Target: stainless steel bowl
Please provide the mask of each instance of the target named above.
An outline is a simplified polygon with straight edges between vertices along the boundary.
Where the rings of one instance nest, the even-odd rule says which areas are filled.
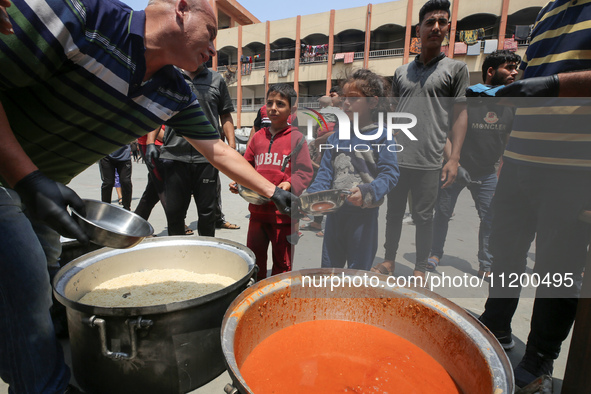
[[[72,210],[72,216],[77,222],[88,236],[91,242],[103,246],[120,249],[134,246],[141,242],[144,238],[153,234],[154,230],[150,223],[134,213],[114,205],[95,200],[84,199],[86,210],[86,216],[84,217],[74,210]]]
[[[263,205],[271,201],[269,198],[265,197],[254,191],[239,184],[237,184],[239,194],[243,199],[252,204],[259,205]]]
[[[313,215],[322,215],[337,211],[345,202],[346,198],[351,195],[350,191],[342,189],[332,189],[313,193],[305,194],[300,197],[300,209],[303,213]]]

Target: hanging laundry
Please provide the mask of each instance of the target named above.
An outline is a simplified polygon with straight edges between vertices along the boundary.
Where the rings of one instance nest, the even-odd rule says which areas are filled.
[[[517,41],[513,38],[507,38],[504,40],[504,44],[503,48],[506,50],[509,50],[514,52],[518,50],[518,45]]]
[[[459,40],[467,44],[467,45],[471,45],[473,44],[480,39],[484,38],[484,30],[483,28],[479,28],[479,29],[460,31],[459,36]]]
[[[420,54],[421,50],[421,42],[420,38],[412,38],[411,40],[409,52],[415,54]]]
[[[344,59],[344,53],[338,53],[333,55],[333,62],[331,63],[335,64],[336,60],[340,60]]]
[[[344,63],[347,64],[353,63],[354,59],[354,52],[346,52],[348,53],[344,53]]]
[[[277,72],[278,70],[278,63],[279,61],[275,60],[277,61],[270,61],[269,64],[269,72]]]
[[[515,29],[515,39],[520,41],[525,40],[527,40],[530,34],[530,26],[528,25],[517,25]]]
[[[467,46],[467,53],[465,53],[469,56],[475,56],[480,55],[481,44],[479,40],[475,43]]]
[[[242,66],[241,75],[243,76],[250,75],[252,70],[252,64],[250,63],[243,63]]]
[[[496,39],[492,39],[490,40],[485,40],[484,47],[484,54],[489,54],[495,51],[498,47],[498,40]]]
[[[466,54],[467,52],[467,45],[463,42],[456,42],[454,45],[454,53],[455,55],[459,55]]]
[[[289,69],[289,60],[285,59],[287,60],[279,60],[278,63],[278,76],[281,77],[287,77]]]

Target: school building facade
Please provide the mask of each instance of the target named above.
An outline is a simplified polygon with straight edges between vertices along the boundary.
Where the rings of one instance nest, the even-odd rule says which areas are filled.
[[[269,85],[280,82],[293,84],[300,97],[300,107],[318,108],[317,99],[325,94],[351,71],[360,68],[368,68],[381,75],[391,78],[396,68],[413,60],[421,46],[414,35],[419,11],[426,0],[402,0],[295,17],[274,21],[260,22],[237,2],[232,0],[210,0],[218,16],[219,31],[215,44],[219,55],[210,60],[210,66],[224,76],[235,105],[234,121],[237,127],[248,127],[252,125],[258,109],[264,102],[265,93]],[[540,9],[546,4],[548,0],[451,0],[450,33],[443,49],[448,56],[465,62],[469,67],[471,83],[482,83],[481,66],[486,55],[496,49],[511,49],[524,56],[530,30]]]

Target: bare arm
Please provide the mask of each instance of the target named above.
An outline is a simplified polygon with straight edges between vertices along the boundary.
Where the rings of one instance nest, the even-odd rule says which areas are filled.
[[[10,7],[12,3],[8,0],[0,0],[0,33],[8,35],[9,34],[14,34],[14,32],[6,11],[5,8]]]
[[[454,182],[457,175],[457,170],[459,166],[460,154],[467,129],[467,107],[466,103],[456,103],[454,106],[454,122],[448,139],[451,141],[451,151],[449,155],[448,160],[442,170],[441,180],[444,181],[443,188],[450,186]]]
[[[448,138],[447,137],[446,141],[443,154],[445,161],[449,160],[449,159],[451,156],[452,149],[452,145],[450,139]]]
[[[220,115],[221,126],[227,141],[227,143],[232,149],[236,148],[235,136],[235,132],[233,120],[232,115],[229,113]]]
[[[591,97],[591,70],[584,71],[581,71],[558,74],[560,90],[559,91],[559,97]]]
[[[159,127],[147,134],[146,139],[146,144],[154,144],[162,129],[163,128]]]
[[[22,148],[20,144],[17,140],[11,128],[2,104],[0,102],[0,138],[2,142],[0,145],[0,157],[3,157],[0,161],[0,175],[8,184],[12,188],[16,183],[27,175],[38,169]]]
[[[240,184],[255,191],[260,194],[266,197],[270,197],[274,194],[276,186],[262,176],[235,150],[219,139],[215,140],[197,140],[188,138],[187,140],[214,166],[230,178]]]

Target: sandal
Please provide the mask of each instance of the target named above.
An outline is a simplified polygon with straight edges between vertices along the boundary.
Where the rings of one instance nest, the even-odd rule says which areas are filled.
[[[322,231],[322,226],[318,227],[312,225],[312,223],[311,223],[304,225],[300,226],[300,230],[305,231]]]
[[[315,234],[317,235],[315,236],[320,237],[324,237],[324,232],[325,231],[321,230]]]
[[[185,227],[185,235],[193,235],[194,233],[192,229],[190,229],[186,224]]]
[[[427,263],[427,269],[431,271],[434,271],[437,267],[439,263],[440,259],[436,256],[432,256],[428,258]]]
[[[217,226],[215,226],[219,229],[240,229],[240,227],[239,225],[230,223],[226,221],[224,221],[221,225]]]
[[[394,271],[394,263],[392,262],[387,262],[388,265],[386,265],[386,262],[382,262],[371,268],[370,271],[373,272],[383,274],[385,275],[392,276]]]

